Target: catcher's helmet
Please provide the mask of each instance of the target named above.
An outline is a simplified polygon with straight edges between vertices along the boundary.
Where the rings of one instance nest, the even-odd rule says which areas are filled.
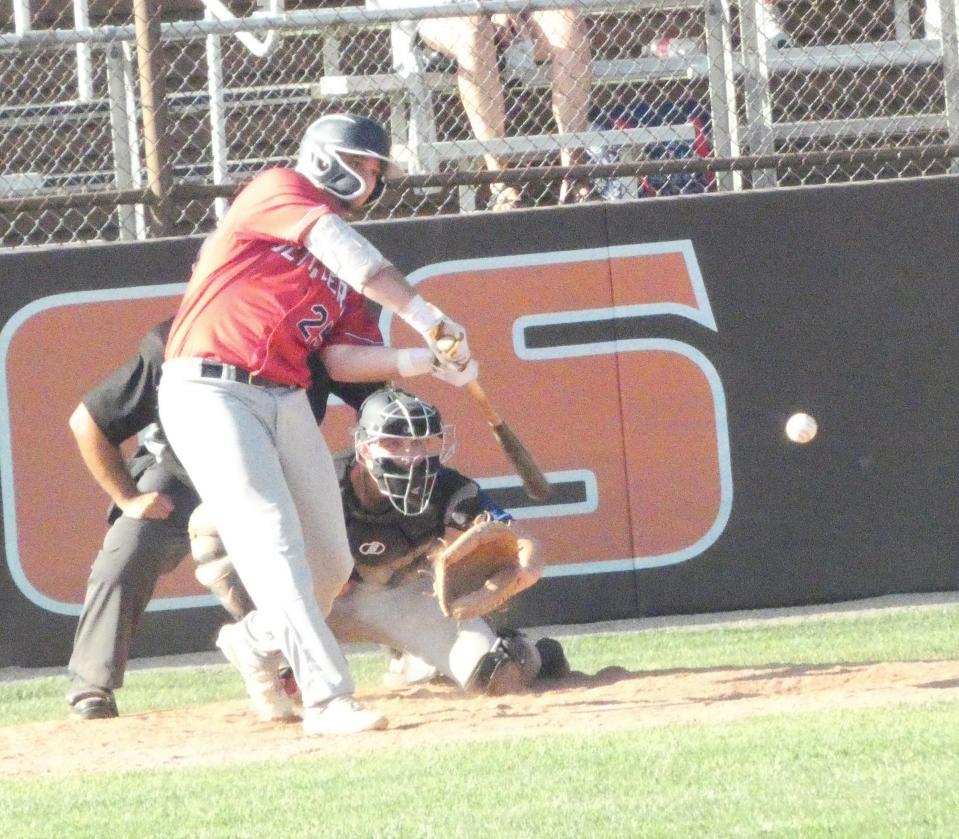
[[[385,387],[373,393],[362,403],[354,438],[357,459],[369,470],[380,491],[394,507],[405,515],[419,515],[427,509],[441,463],[446,462],[452,452],[451,429],[444,425],[438,410],[432,405],[397,387]]]
[[[364,191],[363,177],[344,159],[343,154],[378,158],[384,162],[383,171],[368,202],[374,202],[383,192],[383,175],[395,176],[400,173],[399,167],[389,158],[391,143],[389,135],[380,123],[368,117],[349,114],[335,114],[321,117],[308,127],[301,142],[295,169],[305,175],[319,187],[346,201],[357,197]]]

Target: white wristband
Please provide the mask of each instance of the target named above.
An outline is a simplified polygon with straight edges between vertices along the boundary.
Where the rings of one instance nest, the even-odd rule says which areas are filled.
[[[422,375],[432,372],[434,357],[433,351],[428,348],[411,348],[397,350],[396,357],[397,372],[401,377],[406,378]]]
[[[445,318],[444,314],[435,306],[424,299],[420,295],[416,295],[410,301],[398,314],[409,326],[422,335],[426,335],[434,326]]]

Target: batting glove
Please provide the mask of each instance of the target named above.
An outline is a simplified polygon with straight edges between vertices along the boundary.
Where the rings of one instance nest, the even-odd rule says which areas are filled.
[[[417,294],[398,315],[423,337],[440,365],[451,364],[464,371],[471,359],[471,355],[466,337],[465,328],[448,317],[435,306]]]

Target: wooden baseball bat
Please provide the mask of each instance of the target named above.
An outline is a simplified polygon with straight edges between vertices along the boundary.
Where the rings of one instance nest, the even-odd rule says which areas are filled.
[[[532,500],[545,501],[550,494],[550,485],[526,448],[493,407],[478,381],[474,380],[466,384],[466,389],[472,398],[476,401],[490,426],[493,433],[510,462],[515,466],[522,481],[525,492]]]

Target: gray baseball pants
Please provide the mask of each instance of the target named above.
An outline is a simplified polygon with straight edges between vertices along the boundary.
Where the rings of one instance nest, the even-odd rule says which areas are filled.
[[[364,642],[375,643],[407,652],[424,660],[463,687],[482,656],[491,650],[497,636],[485,620],[476,619],[459,623],[443,614],[436,599],[432,594],[432,580],[420,574],[401,585],[389,588],[370,583],[359,582],[335,601],[328,619],[329,626],[340,642]]]
[[[330,452],[316,425],[305,391],[299,388],[265,387],[201,377],[199,359],[176,359],[165,363],[158,393],[161,421],[171,444],[205,502],[239,576],[257,608],[257,619],[248,625],[257,630],[256,651],[282,650],[299,684],[305,706],[318,705],[333,696],[352,694],[354,687],[348,664],[325,621],[334,599],[348,579],[353,566],[338,485]]]

